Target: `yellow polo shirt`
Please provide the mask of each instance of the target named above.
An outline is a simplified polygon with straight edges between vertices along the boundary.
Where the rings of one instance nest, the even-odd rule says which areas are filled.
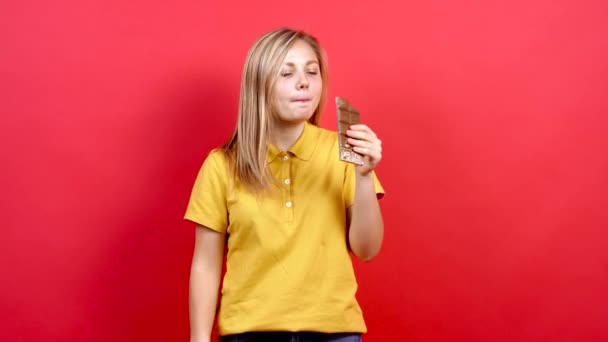
[[[361,309],[356,299],[357,284],[347,245],[346,224],[346,209],[353,204],[355,189],[355,166],[338,160],[338,139],[336,133],[307,123],[300,138],[289,151],[283,152],[271,145],[268,157],[269,168],[278,181],[271,195],[256,196],[247,191],[237,182],[232,187],[229,181],[230,174],[224,155],[220,150],[213,150],[205,160],[196,179],[184,218],[222,233],[229,233],[227,258],[218,316],[219,335],[256,331],[367,332]],[[385,192],[374,173],[376,192],[380,198]]]

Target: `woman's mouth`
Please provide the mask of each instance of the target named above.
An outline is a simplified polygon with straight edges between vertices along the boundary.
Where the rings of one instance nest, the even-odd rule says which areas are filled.
[[[311,100],[311,98],[296,98],[292,100],[292,102],[303,103],[310,102]]]

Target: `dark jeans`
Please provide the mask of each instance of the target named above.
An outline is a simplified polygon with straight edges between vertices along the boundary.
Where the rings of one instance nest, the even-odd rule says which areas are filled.
[[[242,334],[228,335],[220,337],[220,342],[362,342],[361,334],[355,333],[346,333],[330,334],[307,332],[251,332]]]

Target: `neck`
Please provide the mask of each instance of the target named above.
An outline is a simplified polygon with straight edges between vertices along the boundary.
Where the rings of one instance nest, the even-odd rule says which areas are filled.
[[[274,122],[272,128],[272,133],[271,140],[272,144],[282,151],[286,151],[293,146],[298,139],[302,133],[304,128],[305,122],[294,123],[278,122]]]

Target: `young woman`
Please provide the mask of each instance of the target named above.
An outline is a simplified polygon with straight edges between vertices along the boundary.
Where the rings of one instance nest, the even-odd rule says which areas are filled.
[[[303,342],[358,341],[367,330],[361,309],[355,297],[357,288],[350,253],[365,261],[371,260],[380,250],[383,238],[383,222],[378,200],[384,193],[374,171],[382,156],[381,141],[367,125],[354,125],[347,133],[350,143],[364,158],[364,165],[358,166],[338,160],[338,134],[318,126],[328,89],[328,73],[325,55],[316,38],[306,33],[289,29],[279,29],[261,36],[249,51],[243,71],[237,127],[226,145],[209,152],[195,181],[185,218],[197,224],[190,282],[190,307],[191,341],[209,341],[216,316],[221,341],[299,341]],[[227,249],[225,277],[221,283],[225,245]]]

